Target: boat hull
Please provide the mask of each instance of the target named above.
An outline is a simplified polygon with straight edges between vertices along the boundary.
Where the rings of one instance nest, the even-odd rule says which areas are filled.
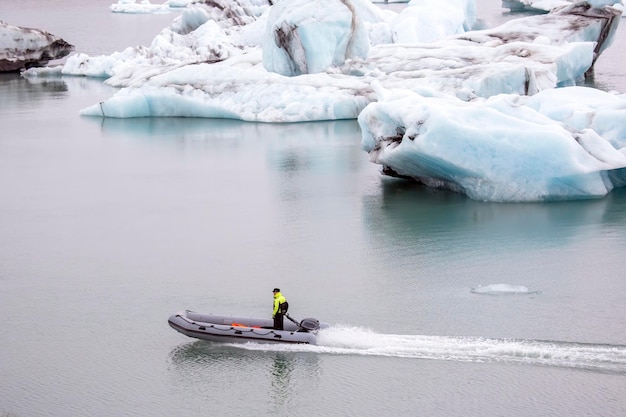
[[[268,319],[259,319],[198,313],[193,311],[185,310],[172,315],[168,320],[170,327],[182,334],[192,338],[227,343],[245,343],[249,342],[260,343],[317,344],[317,332],[303,331],[294,323],[285,321],[284,330],[276,330],[272,328],[274,320]]]

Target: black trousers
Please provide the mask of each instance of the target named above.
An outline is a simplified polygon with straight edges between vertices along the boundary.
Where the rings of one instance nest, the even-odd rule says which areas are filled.
[[[276,313],[274,317],[274,329],[280,330],[284,330],[284,315],[281,313]]]

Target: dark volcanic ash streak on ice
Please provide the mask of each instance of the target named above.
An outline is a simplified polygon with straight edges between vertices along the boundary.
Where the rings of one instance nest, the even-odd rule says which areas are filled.
[[[50,61],[60,59],[66,56],[74,50],[74,46],[62,39],[45,31],[37,29],[14,26],[0,21],[0,72],[12,72],[33,67],[39,67],[46,66]]]

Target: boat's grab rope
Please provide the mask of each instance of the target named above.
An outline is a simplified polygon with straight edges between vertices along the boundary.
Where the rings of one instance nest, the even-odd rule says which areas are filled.
[[[279,337],[283,337],[272,329],[265,333],[255,331],[259,329],[248,327],[221,325],[216,325],[209,323],[199,323],[181,315],[177,316],[181,318],[191,324],[198,326],[200,330],[206,330],[207,327],[224,332],[229,332],[235,330],[241,332],[248,332],[257,335],[262,336],[266,336],[270,334],[273,334]],[[294,332],[290,332],[290,334],[294,334]]]

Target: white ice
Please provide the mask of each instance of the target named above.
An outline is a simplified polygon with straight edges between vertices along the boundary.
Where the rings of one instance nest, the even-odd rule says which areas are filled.
[[[533,96],[506,94],[466,102],[447,95],[428,97],[406,91],[386,92],[387,98],[367,106],[358,118],[363,133],[362,146],[370,155],[370,161],[383,165],[390,174],[414,179],[432,187],[445,188],[461,192],[476,200],[503,202],[508,201],[539,201],[603,197],[616,186],[624,185],[626,161],[626,95],[613,95],[582,87],[568,87],[542,91]]]
[[[502,0],[502,6],[513,11],[529,10],[530,11],[538,10],[545,11],[550,11],[556,8],[566,6],[580,2],[580,0]],[[614,4],[615,0],[589,0],[587,1],[593,8],[600,8],[604,6],[610,6]]]
[[[186,7],[195,0],[168,0],[162,3],[151,3],[150,0],[118,0],[118,2],[110,6],[110,10],[115,13],[140,14],[147,14],[168,13],[179,10]]]
[[[411,0],[407,8],[390,21],[394,43],[406,43],[429,42],[439,40],[451,35],[460,34],[473,29],[476,24],[476,5],[474,0]]]
[[[383,165],[385,172],[462,192],[475,199],[489,201],[534,201],[601,197],[626,182],[626,95],[572,86],[591,68],[600,53],[611,44],[623,7],[620,0],[586,15],[584,5],[567,5],[552,12],[513,20],[497,28],[474,30],[477,12],[474,0],[413,1],[399,13],[382,10],[366,0],[279,0],[272,6],[265,0],[214,0],[215,8],[202,3],[191,4],[146,47],[129,48],[108,56],[91,57],[84,54],[73,55],[62,68],[27,72],[27,77],[53,73],[104,77],[107,84],[122,88],[114,97],[82,110],[83,115],[105,117],[164,117],[169,116],[230,118],[261,122],[291,122],[358,118],[363,133],[362,146],[373,162]]]
[[[528,288],[524,286],[520,285],[502,284],[490,284],[488,285],[480,286],[480,285],[470,290],[471,293],[479,294],[496,295],[519,294],[540,294],[542,291],[532,291]]]

